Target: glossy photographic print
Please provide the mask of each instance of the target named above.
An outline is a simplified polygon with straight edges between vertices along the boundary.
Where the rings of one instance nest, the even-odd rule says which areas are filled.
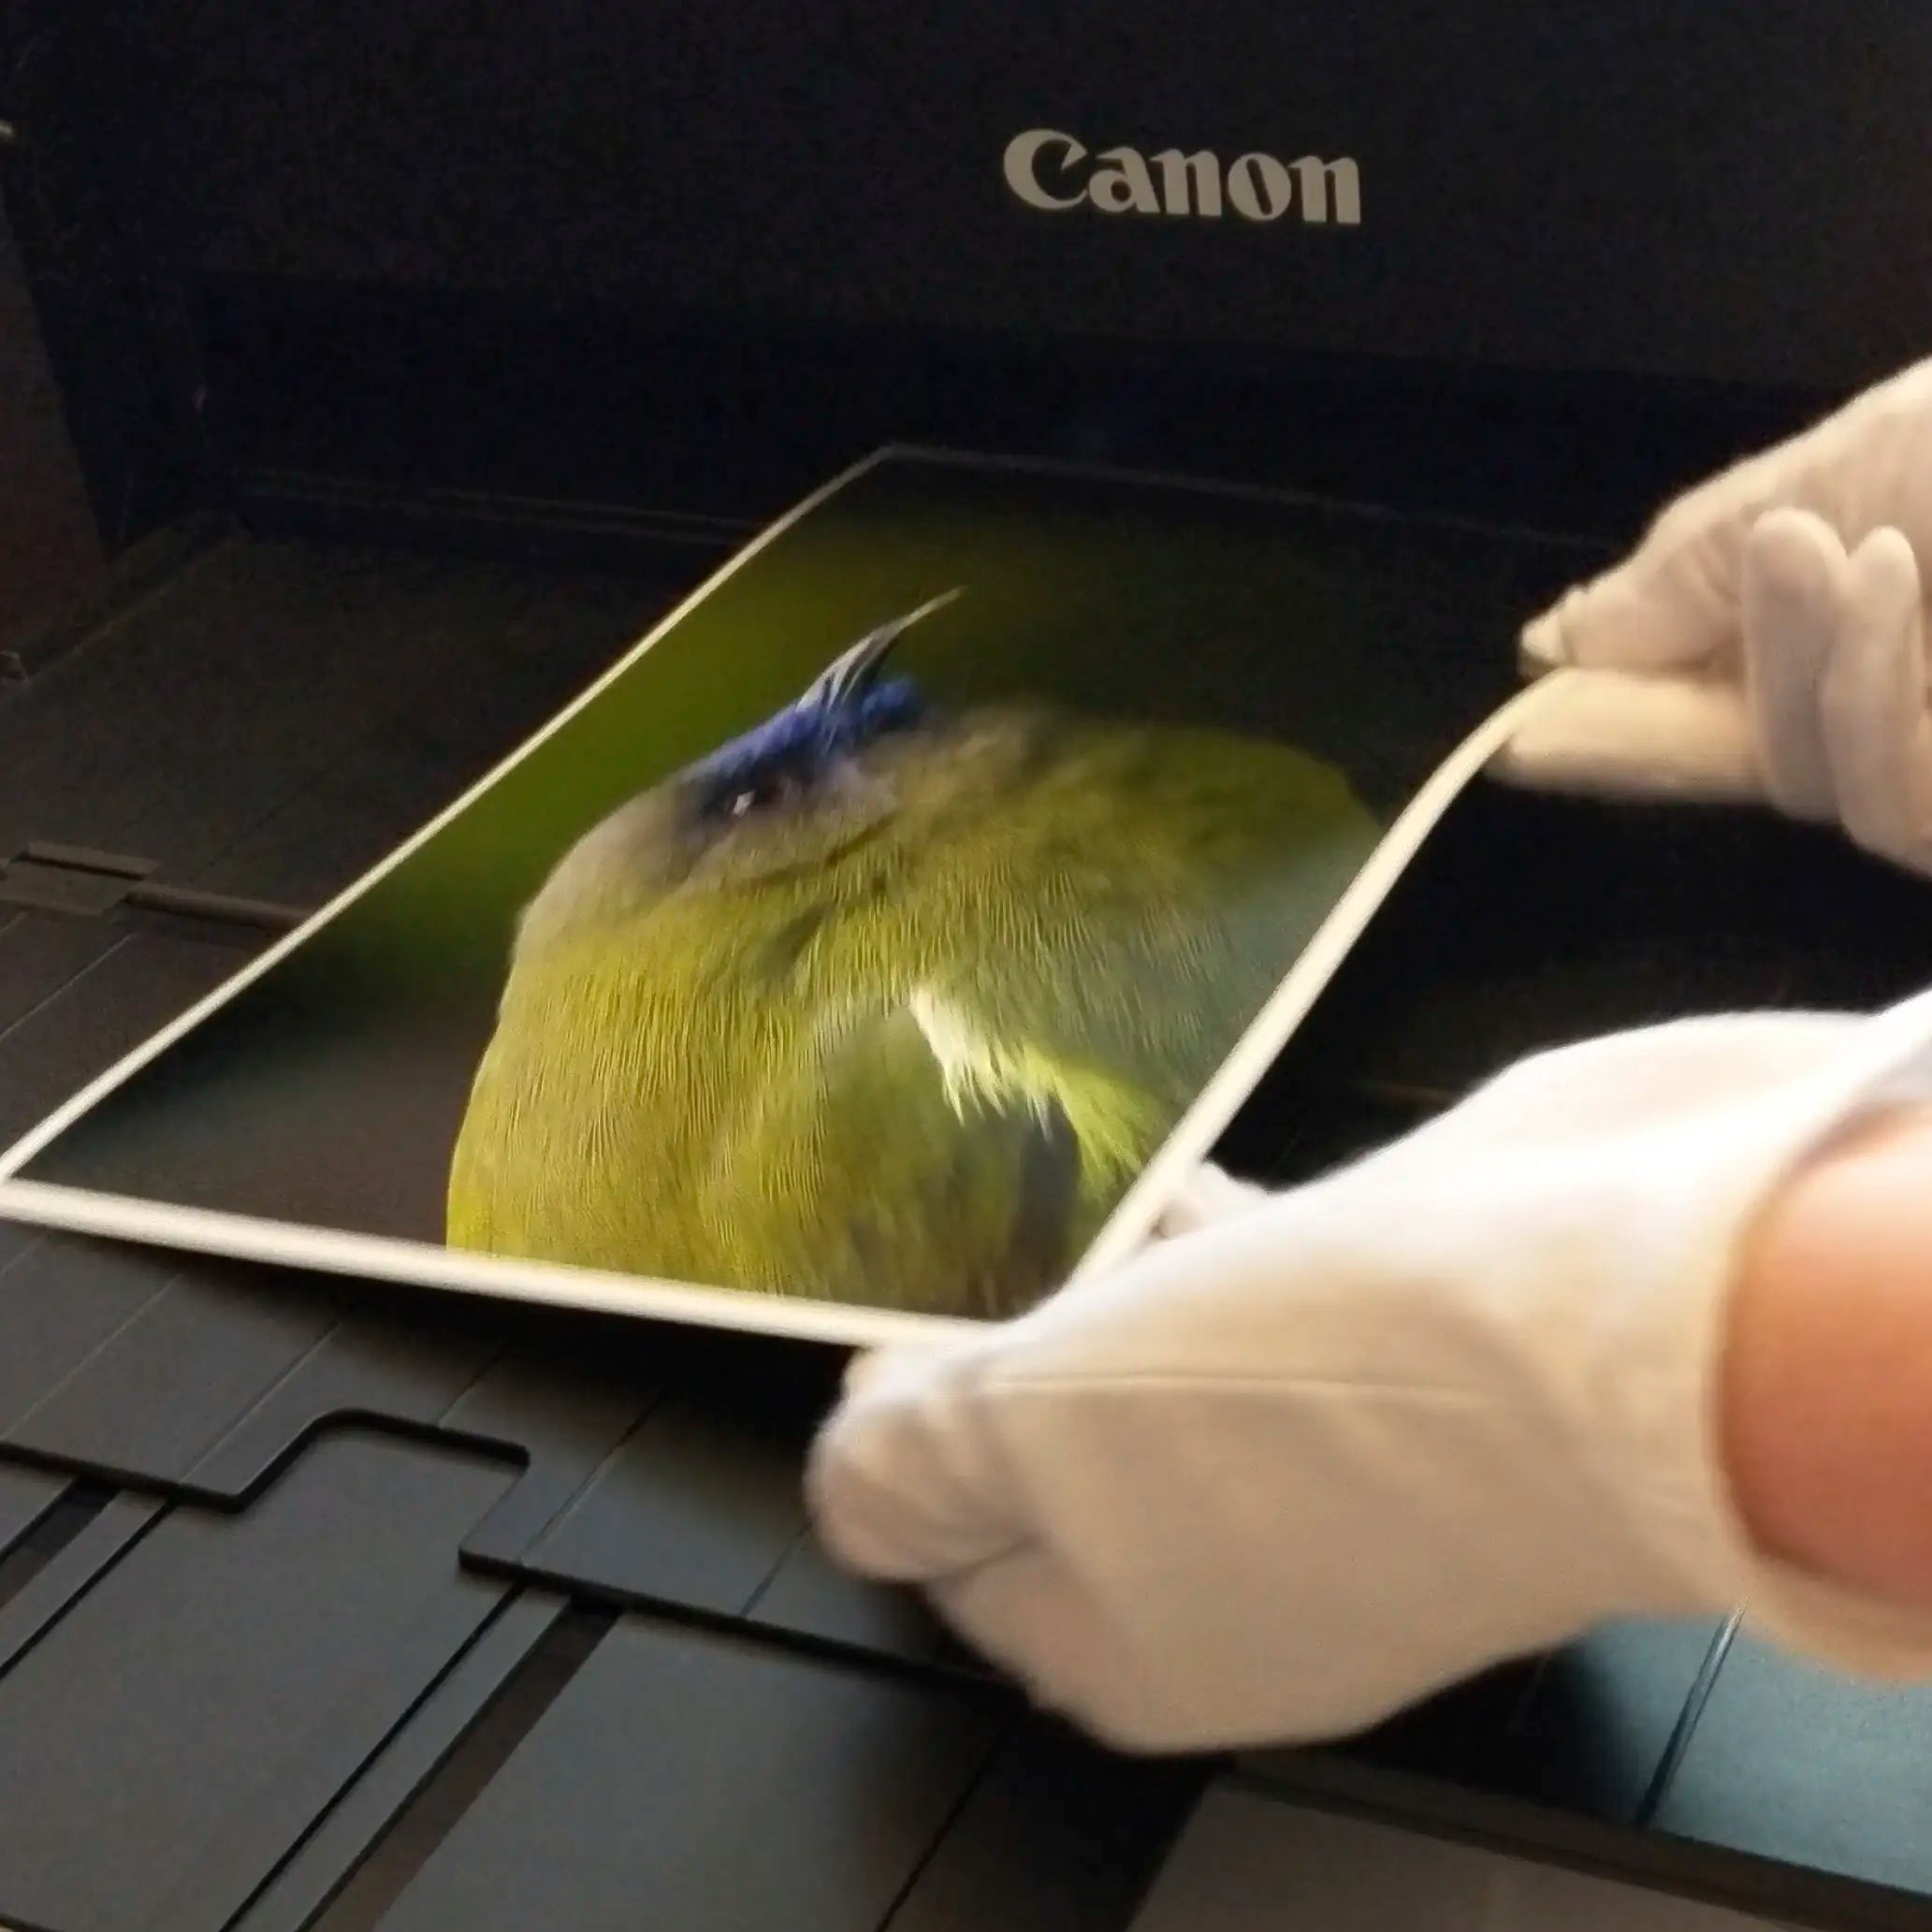
[[[1001,1319],[1131,1250],[1278,1054],[1414,850],[1496,742],[1513,668],[1478,617],[1510,607],[1510,548],[1477,534],[1179,480],[916,451],[887,451],[859,465],[775,524],[499,769],[370,875],[49,1120],[0,1163],[0,1213],[53,1227],[437,1286],[862,1343],[922,1325]]]

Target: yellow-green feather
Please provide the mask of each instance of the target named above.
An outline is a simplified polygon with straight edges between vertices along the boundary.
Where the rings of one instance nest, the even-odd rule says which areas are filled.
[[[1337,771],[1287,747],[1205,731],[989,717],[880,749],[866,769],[892,808],[842,840],[806,840],[796,859],[735,879],[728,864],[639,890],[607,865],[561,868],[519,944],[451,1166],[447,1239],[459,1247],[764,1290],[963,1314],[1010,1313],[1052,1287],[1198,1092],[1373,845],[1378,829]]]

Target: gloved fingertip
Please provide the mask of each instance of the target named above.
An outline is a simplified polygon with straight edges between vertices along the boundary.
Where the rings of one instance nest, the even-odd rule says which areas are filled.
[[[1666,573],[1646,559],[1644,569],[1629,563],[1571,591],[1523,630],[1521,650],[1533,668],[1545,671],[1571,667],[1644,674],[1681,673],[1709,662],[1722,649],[1735,624],[1735,611],[1684,563]]]
[[[1823,520],[1807,510],[1782,507],[1761,516],[1748,533],[1741,563],[1740,611],[1745,698],[1770,801],[1790,818],[1824,822],[1837,817],[1841,806],[1821,717],[1821,689],[1838,629],[1847,559],[1838,533]]]
[[[1805,509],[1782,507],[1767,512],[1754,523],[1746,541],[1743,563],[1745,607],[1769,600],[1794,604],[1823,605],[1835,598],[1846,554],[1835,530],[1818,516]]]
[[[889,1533],[893,1518],[889,1497],[880,1495],[841,1415],[835,1415],[810,1445],[804,1468],[803,1491],[807,1513],[820,1544],[841,1568],[877,1580],[907,1580],[908,1574],[896,1541]]]
[[[842,1393],[847,1402],[861,1395],[877,1393],[890,1381],[906,1377],[920,1366],[961,1346],[961,1337],[948,1329],[935,1333],[931,1339],[896,1340],[890,1344],[858,1351],[850,1358],[841,1379]]]
[[[847,1397],[857,1395],[878,1381],[881,1373],[895,1358],[897,1351],[874,1349],[858,1352],[849,1361],[841,1380],[842,1392]]]
[[[997,1495],[980,1464],[971,1395],[960,1383],[957,1343],[893,1347],[867,1359],[859,1388],[850,1389],[818,1431],[806,1460],[803,1498],[827,1552],[844,1566],[879,1580],[922,1584],[984,1562],[1013,1544]]]
[[[1871,531],[1849,559],[1847,595],[1857,606],[1881,621],[1907,622],[1923,608],[1924,589],[1918,560],[1910,540],[1897,529],[1886,525]]]
[[[1567,618],[1575,610],[1584,592],[1576,588],[1551,607],[1523,626],[1518,638],[1518,666],[1523,675],[1533,675],[1575,661],[1566,629]]]
[[[1762,795],[1762,780],[1740,694],[1715,681],[1639,676],[1602,671],[1568,670],[1549,679],[1488,766],[1490,777],[1523,789],[1618,798],[1663,796],[1714,800],[1754,799]]]
[[[1691,520],[1676,530],[1661,529],[1626,560],[1571,589],[1523,629],[1520,653],[1537,668],[1571,667],[1628,673],[1679,675],[1721,666],[1736,645],[1737,551],[1744,531],[1740,524],[1736,545],[1727,539],[1724,530]]]
[[[1184,1180],[1163,1208],[1155,1222],[1155,1234],[1158,1240],[1179,1239],[1260,1204],[1271,1197],[1266,1187],[1234,1176],[1212,1162],[1204,1162]]]

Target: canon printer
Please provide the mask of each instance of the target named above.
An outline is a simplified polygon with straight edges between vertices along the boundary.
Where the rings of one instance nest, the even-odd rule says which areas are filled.
[[[1512,685],[1517,623],[1634,539],[1668,496],[1932,350],[1932,12],[1919,0],[1332,4],[841,0],[0,0],[0,1143],[7,1142],[416,830],[774,517],[855,459],[894,443],[1182,474],[1521,537],[1520,563],[1469,612],[1467,645]],[[799,1455],[839,1368],[792,1347],[450,1306],[450,1300],[0,1231],[0,1921],[50,1932],[275,1932],[589,1925],[1126,1932],[1177,1844],[1230,1886],[1171,1922],[1219,1932],[1256,1924],[1235,1881],[1342,1854],[1306,1808],[1681,1894],[1783,1922],[1897,1927],[1932,1922],[1932,1706],[1796,1670],[1726,1627],[1622,1629],[1459,1689],[1358,1740],[1212,1765],[1126,1762],[1045,1722],[937,1635],[919,1607],[840,1577],[817,1556],[798,1505]],[[1597,1027],[1736,1002],[1869,1002],[1932,978],[1925,890],[1813,829],[1750,813],[1536,799],[1472,788],[1307,1024],[1306,1081],[1243,1116],[1235,1152],[1290,1175],[1402,1126],[1515,1052]],[[1420,1875],[1381,1923],[1437,1897]]]

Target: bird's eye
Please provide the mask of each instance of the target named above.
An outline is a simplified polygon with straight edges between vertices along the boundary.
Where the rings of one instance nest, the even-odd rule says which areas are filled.
[[[795,780],[787,773],[774,773],[763,777],[731,794],[725,804],[725,814],[730,819],[738,820],[784,803],[793,796],[798,789]]]

